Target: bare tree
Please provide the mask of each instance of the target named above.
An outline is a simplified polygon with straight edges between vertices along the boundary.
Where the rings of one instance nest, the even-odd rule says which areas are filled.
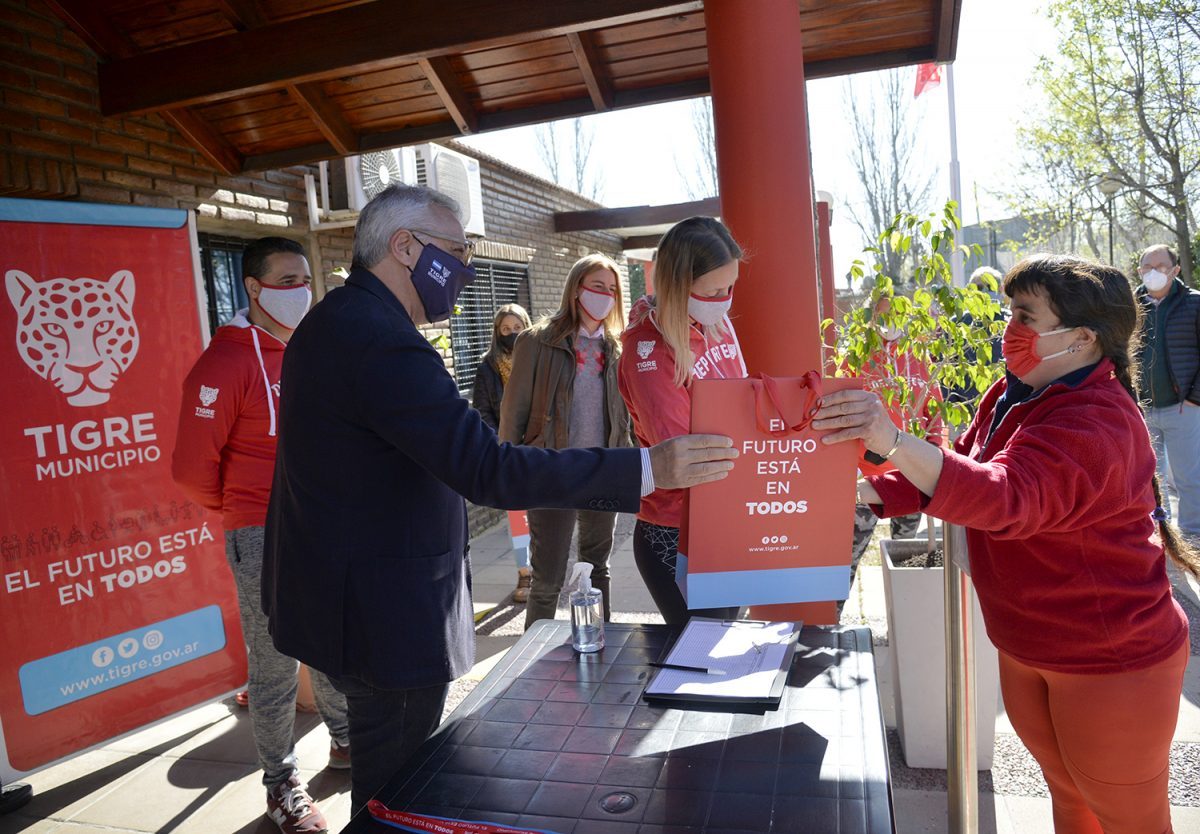
[[[539,157],[546,168],[550,179],[557,183],[561,183],[560,174],[559,139],[556,122],[550,122],[536,126],[535,133]]]
[[[552,181],[598,202],[602,198],[603,184],[589,167],[590,156],[594,140],[594,129],[581,118],[569,120],[569,126],[566,131],[560,130],[564,122],[553,122],[537,126],[535,130],[538,154]]]
[[[718,181],[715,148],[715,138],[712,103],[711,97],[706,96],[691,102],[691,118],[696,144],[692,170],[685,171],[676,155],[675,165],[690,199],[697,200],[718,195]]]
[[[583,119],[573,119],[573,152],[572,156],[574,164],[574,190],[578,193],[598,201],[601,193],[601,185],[598,179],[589,175],[588,164],[594,139],[594,130],[589,126],[585,126]]]
[[[891,70],[869,79],[845,82],[845,99],[849,102],[854,141],[848,152],[858,178],[860,199],[846,201],[850,216],[862,233],[864,243],[875,245],[879,236],[899,213],[923,214],[930,205],[937,169],[922,152],[918,120],[912,105],[913,97],[907,76],[899,70]],[[898,278],[902,277],[904,255],[881,246],[878,259],[886,274]]]

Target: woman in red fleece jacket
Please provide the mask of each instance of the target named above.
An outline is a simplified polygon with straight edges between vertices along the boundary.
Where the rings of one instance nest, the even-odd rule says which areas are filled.
[[[655,296],[642,297],[631,309],[629,326],[622,335],[622,351],[618,366],[618,387],[631,416],[638,443],[645,448],[690,431],[691,383],[693,379],[746,377],[746,368],[728,313],[743,251],[725,226],[712,217],[692,217],[673,226],[660,240],[655,257]],[[674,578],[683,505],[683,490],[657,490],[642,499],[633,539],[636,565],[666,624],[686,623],[690,612]],[[738,608],[694,609],[690,614],[728,619],[738,616]]]
[[[939,449],[897,430],[874,393],[841,392],[824,397],[816,429],[837,429],[824,442],[858,439],[896,464],[897,472],[866,479],[859,495],[883,516],[921,511],[967,528],[972,574],[988,633],[1000,653],[1000,678],[1006,709],[1017,733],[1041,765],[1051,793],[1056,833],[1169,832],[1168,759],[1188,653],[1188,621],[1171,593],[1163,551],[1197,574],[1197,560],[1165,521],[1148,433],[1134,392],[1129,350],[1138,314],[1129,283],[1120,270],[1068,257],[1036,256],[1016,264],[1003,281],[1014,314],[1003,339],[1008,375],[985,394],[976,418],[951,450]]]

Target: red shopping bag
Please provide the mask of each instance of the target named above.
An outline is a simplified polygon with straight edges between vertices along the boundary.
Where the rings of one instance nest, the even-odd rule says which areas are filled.
[[[849,592],[858,444],[849,442],[825,446],[811,424],[821,394],[861,386],[855,379],[823,379],[814,371],[797,378],[776,378],[760,375],[752,378],[695,381],[692,393],[691,432],[729,435],[741,454],[728,478],[690,489],[686,502],[675,576],[690,608],[803,602],[845,599]]]

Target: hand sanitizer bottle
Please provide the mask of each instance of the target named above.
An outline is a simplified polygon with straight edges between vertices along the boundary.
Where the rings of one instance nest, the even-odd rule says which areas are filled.
[[[577,561],[572,572],[570,583],[574,589],[569,596],[572,628],[572,644],[574,649],[580,652],[596,652],[605,646],[602,593],[591,586],[592,564]]]

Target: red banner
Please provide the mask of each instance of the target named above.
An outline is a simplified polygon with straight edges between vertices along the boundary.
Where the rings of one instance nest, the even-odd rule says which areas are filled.
[[[225,560],[220,518],[189,502],[174,486],[169,472],[182,379],[203,348],[193,231],[185,211],[0,199],[0,264],[6,292],[0,302],[0,376],[7,407],[0,410],[0,595],[4,636],[0,643],[0,779],[6,780],[235,689],[246,680],[246,668],[234,588]]]

